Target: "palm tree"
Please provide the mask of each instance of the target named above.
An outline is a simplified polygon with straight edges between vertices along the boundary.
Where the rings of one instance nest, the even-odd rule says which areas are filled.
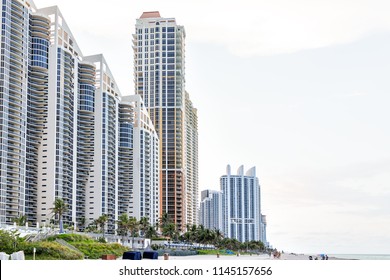
[[[146,238],[150,238],[151,239],[155,237],[157,237],[157,233],[156,226],[151,225],[150,224],[146,230],[145,235]]]
[[[101,215],[96,221],[96,222],[100,229],[102,233],[102,237],[104,238],[105,237],[104,233],[105,235],[105,224],[106,224],[108,220],[108,216],[105,214]]]
[[[77,226],[78,231],[82,231],[81,232],[85,231],[86,218],[83,216],[84,217],[80,217],[79,222],[78,221],[79,226]]]
[[[167,224],[163,229],[162,235],[163,234],[165,236],[169,237],[171,239],[177,235],[176,226],[175,224],[171,223]]]
[[[146,230],[148,229],[150,225],[149,220],[149,218],[147,217],[141,217],[140,221],[139,222],[139,228],[141,232],[141,236],[145,237]]]
[[[97,220],[93,220],[92,222],[88,224],[85,230],[85,231],[90,232],[96,233],[98,232],[97,228],[98,230]]]
[[[159,225],[161,230],[161,232],[163,228],[170,223],[170,219],[167,212],[163,212],[163,213],[159,219]]]
[[[58,216],[59,221],[60,233],[63,233],[63,214],[67,212],[68,208],[66,204],[62,199],[58,198],[56,198],[53,204],[53,208],[51,208],[52,212],[55,215],[53,216]]]
[[[130,217],[129,220],[128,224],[128,228],[132,237],[132,248],[134,245],[134,237],[138,234],[139,228],[139,223],[135,217]]]
[[[215,236],[215,240],[214,238],[213,244],[214,246],[219,247],[221,245],[221,241],[222,241],[224,236],[222,231],[220,229],[216,229],[214,230]]]
[[[25,215],[20,215],[20,216],[12,218],[12,222],[16,223],[17,226],[22,226],[26,225],[27,219]]]
[[[122,243],[124,243],[124,240],[127,235],[128,235],[129,229],[129,218],[127,214],[125,213],[123,213],[123,214],[119,216],[119,220],[117,221],[118,227],[117,232],[121,237],[122,235]]]

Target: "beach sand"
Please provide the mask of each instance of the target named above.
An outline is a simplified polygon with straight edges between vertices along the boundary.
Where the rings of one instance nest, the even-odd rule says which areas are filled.
[[[238,255],[240,256],[232,255],[221,255],[218,259],[216,255],[203,255],[181,256],[169,256],[169,260],[210,260],[221,261],[230,260],[228,261],[235,260],[239,261],[256,260],[309,260],[310,255],[300,254],[291,254],[286,253],[281,255],[280,259],[271,257],[267,254],[255,255],[254,253],[252,256],[248,255]],[[333,257],[329,257],[329,260],[341,260]],[[313,258],[318,257],[319,261],[321,258],[317,255],[312,255]],[[162,255],[159,259],[163,260]]]

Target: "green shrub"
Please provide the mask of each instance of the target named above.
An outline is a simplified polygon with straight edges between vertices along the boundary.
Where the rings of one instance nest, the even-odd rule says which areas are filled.
[[[114,254],[117,256],[122,256],[124,252],[129,250],[129,248],[116,243],[111,243],[107,244],[95,242],[95,243],[76,242],[71,244],[86,255],[85,256],[89,258],[90,259],[97,259],[101,258],[102,255],[110,254]]]
[[[223,255],[228,255],[228,252],[227,254],[226,250],[209,249],[200,249],[202,250],[197,250],[197,253],[200,255],[214,255],[218,254]]]
[[[19,247],[23,240],[24,239],[19,237],[19,233],[16,231],[12,231],[0,230],[0,251],[9,254],[20,250]]]
[[[40,242],[25,242],[20,246],[20,250],[23,250],[27,259],[33,259],[33,248],[36,248],[36,252],[35,257],[38,260],[73,260],[82,259],[85,257],[80,253],[70,249],[62,245],[55,242],[44,241]]]
[[[87,236],[79,234],[61,234],[53,236],[52,236],[47,239],[49,241],[54,241],[57,239],[61,239],[65,241],[70,243],[75,242],[87,242],[91,243],[95,242],[93,239]]]
[[[106,239],[105,238],[101,236],[101,238],[100,236],[97,240],[97,242],[102,243],[107,243]]]

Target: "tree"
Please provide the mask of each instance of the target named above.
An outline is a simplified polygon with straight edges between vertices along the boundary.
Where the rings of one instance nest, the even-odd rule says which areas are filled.
[[[26,216],[24,215],[20,215],[20,216],[12,218],[12,222],[16,223],[17,226],[24,226],[26,224],[27,220]]]
[[[177,235],[176,226],[175,224],[171,223],[167,224],[163,229],[162,235],[163,234],[165,236],[170,237],[168,238],[172,239]]]
[[[220,247],[221,243],[222,239],[223,241],[224,236],[222,231],[218,229],[216,229],[214,230],[215,236],[215,238],[213,242],[213,245],[217,247]]]
[[[146,230],[145,235],[146,238],[150,238],[151,239],[155,237],[157,237],[157,233],[156,226],[151,225],[150,224]]]
[[[77,230],[82,232],[85,231],[86,219],[85,217],[80,217],[78,223],[79,226],[77,226]]]
[[[132,237],[132,249],[134,245],[134,236],[135,238],[138,233],[139,229],[139,223],[135,217],[130,217],[129,220],[128,226],[130,233]]]
[[[102,215],[97,219],[96,220],[97,225],[99,226],[100,230],[102,233],[102,238],[106,237],[105,236],[105,224],[106,224],[108,220],[108,216],[105,214]]]
[[[90,224],[88,224],[85,230],[86,232],[90,232],[97,233],[98,231],[98,229],[97,220],[93,220]]]
[[[141,232],[141,236],[145,237],[146,230],[148,229],[150,225],[149,220],[149,218],[147,217],[141,217],[140,221],[139,222],[139,228]]]
[[[167,226],[170,222],[170,219],[167,212],[164,212],[160,218],[159,220],[160,226],[161,230],[162,229]]]
[[[2,230],[0,228],[0,251],[5,253],[10,254],[16,251],[17,251],[19,244],[24,240],[20,237],[20,233],[16,230],[12,231]]]
[[[128,236],[129,228],[129,218],[127,214],[125,213],[123,213],[123,214],[119,216],[119,218],[117,222],[118,227],[117,231],[118,235],[122,236],[122,243],[124,243],[124,238]]]
[[[63,216],[68,210],[68,208],[66,204],[62,199],[58,198],[56,198],[53,204],[53,208],[51,208],[52,212],[55,215],[53,216],[58,216],[60,231],[60,233],[63,233]]]

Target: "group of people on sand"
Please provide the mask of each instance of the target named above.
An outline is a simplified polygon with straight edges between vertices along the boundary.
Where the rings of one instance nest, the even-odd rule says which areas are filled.
[[[271,259],[271,253],[273,257],[276,258],[280,259],[281,255],[281,252],[276,250],[275,248],[275,250],[271,251],[273,252],[269,251],[269,255]]]
[[[320,256],[322,261],[323,260],[328,260],[329,259],[328,255],[322,254]],[[309,260],[319,260],[319,258],[317,256],[313,258],[313,256],[309,256]]]

